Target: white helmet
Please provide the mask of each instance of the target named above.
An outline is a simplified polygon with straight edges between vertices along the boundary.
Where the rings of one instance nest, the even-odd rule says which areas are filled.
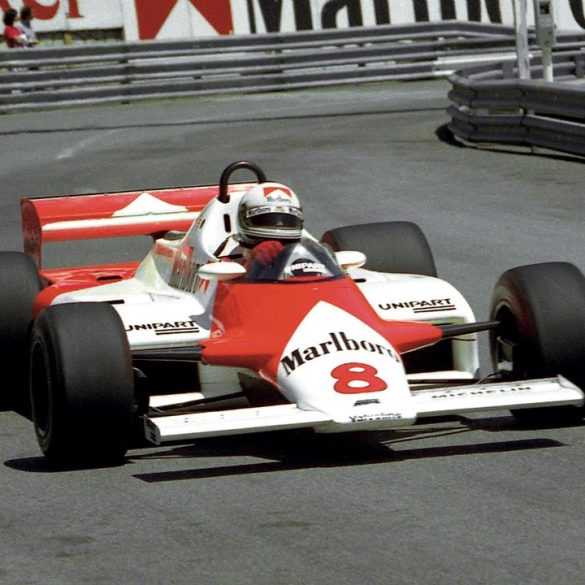
[[[255,186],[244,194],[239,205],[238,214],[238,230],[240,239],[243,244],[254,245],[260,240],[268,239],[285,240],[301,238],[303,224],[303,216],[301,207],[297,196],[291,189],[281,184],[272,182],[265,182]]]

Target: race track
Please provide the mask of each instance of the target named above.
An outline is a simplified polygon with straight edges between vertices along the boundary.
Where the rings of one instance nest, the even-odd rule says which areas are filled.
[[[241,585],[453,585],[581,583],[585,569],[582,544],[585,536],[585,427],[522,430],[506,412],[440,421],[394,433],[326,438],[296,432],[218,439],[132,451],[125,465],[106,469],[52,472],[41,459],[30,421],[12,412],[0,412],[0,487],[0,581],[2,585],[154,584]],[[316,235],[338,225],[386,220],[413,220],[423,228],[433,248],[440,276],[454,283],[468,298],[479,320],[487,318],[491,290],[499,274],[513,265],[566,259],[585,271],[583,163],[567,157],[518,149],[476,149],[451,143],[445,130],[448,82],[436,81],[262,95],[220,97],[1,117],[0,249],[21,249],[19,197],[216,183],[224,166],[242,158],[259,163],[269,177],[295,188],[304,206],[308,228]],[[55,263],[73,263],[88,252],[59,245],[52,256]],[[103,244],[91,253],[124,256],[117,246]],[[482,344],[483,372],[491,369]]]

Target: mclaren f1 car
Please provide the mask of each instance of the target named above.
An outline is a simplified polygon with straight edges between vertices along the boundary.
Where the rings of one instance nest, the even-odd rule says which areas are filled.
[[[27,405],[42,453],[54,464],[111,462],[123,459],[136,440],[156,444],[215,436],[304,428],[324,433],[396,429],[437,416],[506,409],[525,420],[571,421],[582,418],[585,380],[585,278],[575,266],[562,262],[523,266],[506,271],[495,284],[489,320],[477,322],[469,303],[455,287],[439,278],[428,242],[419,227],[409,222],[383,222],[334,228],[316,239],[304,227],[300,238],[283,244],[272,261],[243,263],[219,253],[223,242],[237,231],[239,202],[250,188],[267,183],[265,173],[254,163],[242,161],[227,166],[217,185],[132,192],[22,199],[21,205],[25,251],[0,253],[0,346],[7,370],[16,382],[2,399]],[[142,261],[75,267],[43,268],[43,247],[53,241],[152,235],[153,247]],[[494,373],[480,380],[477,332],[489,334]],[[236,170],[254,175],[251,182],[233,182]]]

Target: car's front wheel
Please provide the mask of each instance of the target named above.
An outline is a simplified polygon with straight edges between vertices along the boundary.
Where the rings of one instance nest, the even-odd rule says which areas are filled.
[[[493,363],[496,369],[505,379],[518,380],[562,375],[581,388],[585,390],[585,278],[579,269],[569,263],[561,261],[523,266],[511,269],[502,274],[494,288],[491,305],[491,319],[498,321],[499,325],[490,335],[490,345]],[[553,423],[577,420],[583,417],[583,409],[574,407],[526,409],[513,411],[514,415],[523,422],[538,423]]]
[[[122,460],[128,448],[135,407],[132,361],[128,342],[121,319],[112,306],[101,303],[74,303],[52,306],[42,311],[33,328],[31,349],[30,382],[32,415],[39,446],[46,457],[53,465],[95,465],[116,463]]]

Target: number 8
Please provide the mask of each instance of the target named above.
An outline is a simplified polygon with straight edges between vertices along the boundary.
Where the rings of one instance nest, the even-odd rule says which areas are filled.
[[[338,381],[334,384],[334,390],[339,393],[346,394],[373,392],[381,391],[387,389],[387,384],[380,378],[376,376],[377,372],[376,368],[366,364],[355,362],[351,362],[338,366],[332,370],[331,376]],[[353,382],[362,382],[366,385],[355,386],[349,385]]]

